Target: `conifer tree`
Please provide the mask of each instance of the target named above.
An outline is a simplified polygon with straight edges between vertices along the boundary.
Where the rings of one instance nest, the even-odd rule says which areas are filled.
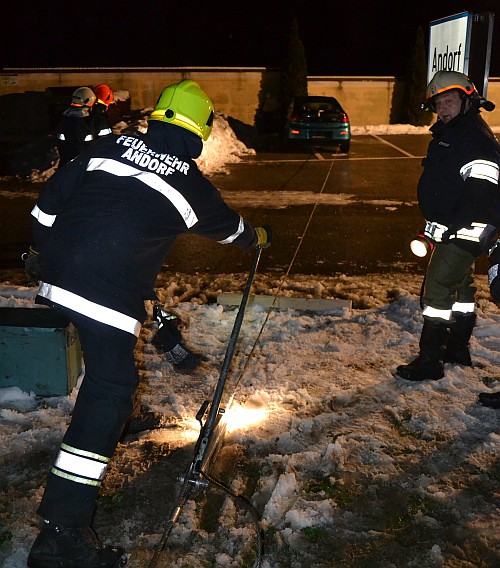
[[[426,101],[427,73],[427,57],[425,45],[423,29],[420,25],[417,31],[416,42],[411,57],[405,80],[404,94],[402,104],[401,122],[416,126],[425,126],[430,124],[433,119],[433,113],[428,110],[423,110],[420,105]]]
[[[287,60],[285,70],[282,77],[280,103],[280,109],[284,123],[286,119],[290,106],[296,96],[307,96],[308,92],[307,77],[307,67],[304,47],[300,37],[297,19],[293,18],[291,22],[289,37]]]

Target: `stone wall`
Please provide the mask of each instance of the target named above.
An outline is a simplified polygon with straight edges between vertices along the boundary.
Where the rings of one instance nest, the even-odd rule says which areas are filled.
[[[262,68],[199,68],[101,69],[6,69],[0,70],[0,101],[7,95],[27,93],[45,93],[46,88],[92,86],[105,82],[115,90],[129,91],[132,110],[153,107],[160,93],[165,86],[183,79],[192,79],[198,82],[212,99],[217,111],[248,124],[254,125],[260,94],[261,100],[271,100],[277,96],[277,87],[279,80],[279,72]],[[395,81],[394,77],[311,77],[308,81],[309,94],[335,96],[348,112],[352,126],[389,124]],[[490,126],[500,126],[500,78],[490,78],[487,98],[498,104],[496,111],[484,114]]]

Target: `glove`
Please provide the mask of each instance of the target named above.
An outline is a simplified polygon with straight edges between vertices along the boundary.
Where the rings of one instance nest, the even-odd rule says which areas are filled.
[[[500,303],[500,284],[499,269],[499,265],[495,264],[490,267],[488,271],[488,278],[490,293],[495,302]]]
[[[255,233],[256,233],[253,245],[256,247],[260,246],[265,249],[271,245],[272,237],[272,232],[271,227],[267,225],[263,225],[255,228]]]
[[[182,344],[182,336],[179,329],[180,325],[180,321],[175,314],[165,311],[157,304],[155,304],[153,312],[153,316],[158,324],[158,330],[153,339],[153,345],[167,353],[173,349],[178,344]]]
[[[158,330],[152,340],[152,344],[166,355],[167,361],[172,364],[175,369],[184,374],[191,374],[200,364],[200,357],[184,345],[182,335],[179,329],[181,322],[179,318],[174,314],[165,311],[156,303],[153,313],[154,318],[158,324]]]
[[[30,245],[29,251],[21,256],[25,263],[25,272],[29,278],[33,283],[38,285],[41,278],[41,267],[42,265],[40,256],[38,252]]]
[[[488,271],[488,281],[489,285],[490,293],[495,302],[500,303],[500,278],[499,274],[500,252],[500,240],[497,240],[494,246],[490,249],[489,254],[490,267]]]

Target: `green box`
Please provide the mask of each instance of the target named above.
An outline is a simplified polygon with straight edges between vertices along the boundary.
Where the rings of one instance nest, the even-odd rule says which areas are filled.
[[[82,353],[77,330],[65,316],[45,307],[27,308],[18,308],[0,307],[0,388],[16,386],[27,392],[33,392],[37,395],[46,396],[67,395],[76,384],[82,369]]]

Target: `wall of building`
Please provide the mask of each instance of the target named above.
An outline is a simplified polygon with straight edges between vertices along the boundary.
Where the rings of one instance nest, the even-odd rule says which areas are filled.
[[[261,68],[153,68],[113,70],[115,69],[95,69],[0,69],[0,96],[23,93],[44,92],[49,87],[90,86],[106,83],[116,90],[129,91],[132,110],[153,107],[162,89],[169,84],[185,79],[192,79],[198,82],[212,99],[217,111],[249,124],[254,124],[260,94],[261,100],[270,99],[276,96],[280,72]],[[394,77],[308,77],[309,95],[324,95],[336,97],[348,113],[353,126],[389,124],[395,81]],[[489,78],[488,99],[499,104],[492,113],[485,113],[485,117],[491,126],[500,126],[500,78]]]

